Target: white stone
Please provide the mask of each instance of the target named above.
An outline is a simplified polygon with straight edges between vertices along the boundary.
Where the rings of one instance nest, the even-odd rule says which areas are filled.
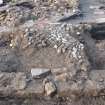
[[[3,4],[3,0],[0,0],[0,4]]]
[[[59,47],[56,45],[54,45],[54,48],[57,49]]]
[[[10,48],[11,47],[14,45],[10,44]]]
[[[77,48],[73,47],[73,49],[72,54],[74,58],[77,58],[77,54],[76,54],[77,52]]]
[[[98,5],[92,5],[88,8],[93,9],[99,9],[101,7]]]
[[[50,69],[40,68],[33,68],[32,67],[31,72],[32,77],[37,78],[42,78],[40,77],[45,76],[49,74],[50,73]]]
[[[95,20],[97,21],[95,22],[100,23],[105,23],[105,18],[100,18]]]
[[[80,35],[80,32],[77,32],[77,35]]]

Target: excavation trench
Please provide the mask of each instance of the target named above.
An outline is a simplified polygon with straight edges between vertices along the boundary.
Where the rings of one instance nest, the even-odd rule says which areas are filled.
[[[98,24],[100,25],[95,25],[94,27],[94,24],[91,30],[91,31],[85,33],[84,40],[85,38],[86,46],[87,46],[86,49],[87,54],[89,58],[90,63],[91,61],[92,69],[98,70],[99,68],[99,70],[103,69],[104,71],[105,67],[105,64],[104,66],[105,62],[105,25],[103,24]]]

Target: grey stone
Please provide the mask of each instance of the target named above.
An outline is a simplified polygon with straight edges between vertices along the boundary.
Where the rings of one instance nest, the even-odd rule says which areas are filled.
[[[31,72],[32,77],[37,78],[45,77],[46,76],[50,73],[50,69],[40,68],[33,68],[32,67]]]

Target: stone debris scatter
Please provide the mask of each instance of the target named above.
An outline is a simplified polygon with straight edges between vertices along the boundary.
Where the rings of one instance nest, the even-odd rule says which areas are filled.
[[[38,68],[32,68],[31,70],[31,74],[33,78],[40,78],[49,74],[50,73],[50,69]]]

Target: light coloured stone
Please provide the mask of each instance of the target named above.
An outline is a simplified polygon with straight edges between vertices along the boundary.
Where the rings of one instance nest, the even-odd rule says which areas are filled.
[[[0,4],[3,4],[3,0],[0,0]]]
[[[78,35],[80,35],[80,32],[75,33]]]
[[[56,45],[54,45],[54,48],[57,49],[59,47]]]
[[[74,58],[77,58],[77,53],[76,55],[77,51],[77,50],[74,46],[73,49],[72,54]]]
[[[26,81],[26,75],[22,73],[17,73],[16,76],[13,81],[12,84],[14,88],[14,89],[19,90],[24,90],[25,89],[27,84]]]
[[[45,83],[45,91],[47,96],[51,96],[52,94],[56,92],[56,88],[55,84],[50,81],[50,82]]]
[[[33,68],[32,67],[31,72],[32,77],[36,78],[40,78],[44,76],[46,76],[50,73],[50,69],[40,68]]]

